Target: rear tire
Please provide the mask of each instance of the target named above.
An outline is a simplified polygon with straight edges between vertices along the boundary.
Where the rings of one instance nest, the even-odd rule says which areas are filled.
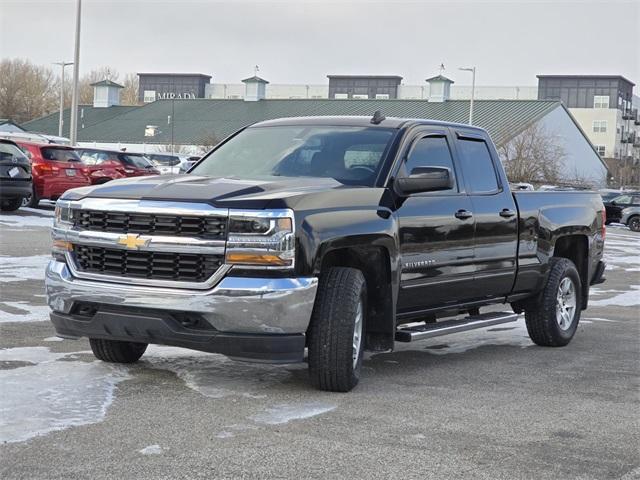
[[[147,343],[140,343],[91,338],[89,340],[91,348],[95,357],[103,361],[113,363],[133,363],[140,359],[144,353],[147,347]]]
[[[36,191],[35,186],[34,186],[32,190],[32,194],[24,199],[23,206],[29,207],[32,208],[37,208],[39,204],[40,200]]]
[[[581,281],[577,270],[573,262],[565,258],[556,258],[550,259],[550,270],[546,285],[539,297],[536,301],[529,302],[525,308],[525,319],[528,332],[532,341],[538,345],[557,347],[568,345],[577,330],[581,312],[582,298]]]
[[[637,215],[630,218],[627,223],[629,229],[635,232],[640,232],[640,216],[637,216]]]
[[[22,205],[23,198],[19,197],[19,198],[6,199],[1,201],[0,204],[0,210],[9,212],[18,210]]]
[[[308,334],[308,351],[309,371],[312,384],[320,390],[339,392],[347,392],[353,389],[359,382],[364,346],[364,336],[366,324],[366,281],[361,271],[353,268],[333,267],[321,276]]]

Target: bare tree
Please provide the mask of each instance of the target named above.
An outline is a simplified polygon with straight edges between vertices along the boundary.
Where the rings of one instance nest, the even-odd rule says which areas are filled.
[[[173,144],[175,145],[168,144],[164,145],[157,145],[157,152],[166,153],[183,154],[187,154],[190,152],[189,148],[183,145]]]
[[[209,152],[213,147],[217,145],[220,141],[214,132],[210,132],[199,139],[199,152],[203,155]]]
[[[137,74],[133,73],[126,74],[122,83],[124,87],[121,93],[121,105],[139,105],[139,86]]]
[[[562,168],[565,152],[558,138],[549,132],[542,126],[538,124],[533,124],[508,142],[497,147],[507,175],[510,182],[543,183],[558,183],[562,178]]]
[[[58,82],[51,68],[34,65],[30,61],[23,59],[3,59],[0,63],[0,117],[12,119],[17,122],[24,122],[47,114],[57,109],[57,90]]]

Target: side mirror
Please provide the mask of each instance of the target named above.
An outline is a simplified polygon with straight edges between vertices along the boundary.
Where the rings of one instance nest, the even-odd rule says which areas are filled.
[[[419,167],[413,169],[408,177],[397,178],[395,182],[397,190],[401,193],[407,195],[415,193],[419,193],[435,191],[448,190],[453,188],[453,180],[451,176],[450,168],[440,167]]]
[[[612,203],[610,204],[615,206],[616,205],[616,201],[614,200],[613,200],[610,202]]]

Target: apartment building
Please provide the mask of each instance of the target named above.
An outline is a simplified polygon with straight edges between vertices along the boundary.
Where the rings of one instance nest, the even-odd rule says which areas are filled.
[[[619,75],[606,76],[602,75],[589,76],[585,75],[538,75],[538,100],[560,100],[568,108],[588,137],[601,157],[607,162],[612,176],[612,183],[619,186],[640,185],[640,121],[637,98],[633,93],[634,83]]]

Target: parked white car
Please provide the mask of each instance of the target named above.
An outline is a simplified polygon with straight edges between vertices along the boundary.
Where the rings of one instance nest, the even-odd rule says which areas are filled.
[[[185,165],[188,159],[175,154],[165,153],[147,153],[146,156],[156,167],[163,174],[180,174],[185,172]]]

